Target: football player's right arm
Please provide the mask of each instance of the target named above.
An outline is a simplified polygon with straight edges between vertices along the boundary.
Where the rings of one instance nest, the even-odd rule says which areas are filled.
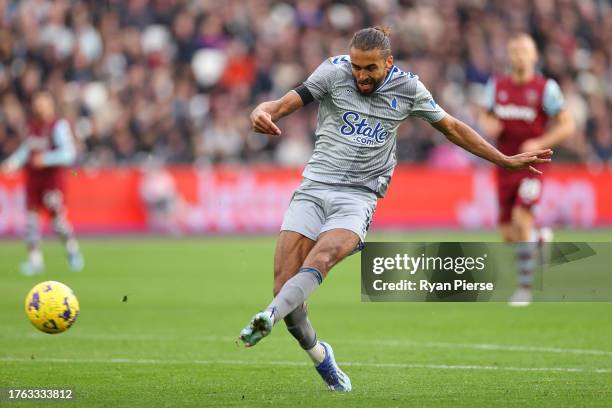
[[[281,135],[281,130],[274,123],[283,117],[288,115],[300,108],[304,106],[302,99],[294,90],[290,91],[281,98],[277,100],[264,102],[257,106],[252,112],[250,117],[253,128],[256,132],[273,135]]]
[[[332,86],[333,81],[338,71],[334,64],[327,58],[306,80],[303,84],[290,91],[280,99],[273,101],[264,102],[255,108],[250,117],[253,128],[256,132],[280,136],[281,131],[274,123],[283,117],[288,115],[300,108],[315,100],[320,100],[326,96]]]
[[[27,142],[22,142],[20,146],[3,162],[0,168],[2,172],[8,174],[12,173],[16,171],[24,165],[27,161],[30,155],[30,148]]]

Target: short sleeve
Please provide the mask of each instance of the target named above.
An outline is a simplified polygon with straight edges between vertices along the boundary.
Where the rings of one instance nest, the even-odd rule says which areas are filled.
[[[65,166],[73,164],[76,157],[76,149],[74,145],[72,134],[68,120],[62,119],[57,122],[53,129],[53,138],[56,148],[45,152],[42,159],[45,166]]]
[[[328,58],[308,77],[304,84],[316,100],[322,99],[325,95],[329,93],[337,73],[338,69]]]
[[[413,105],[409,114],[411,116],[418,117],[423,119],[430,123],[439,122],[447,113],[436,103],[431,94],[420,80],[416,80],[416,86]]]
[[[543,108],[548,116],[554,116],[558,114],[563,108],[565,104],[565,101],[560,88],[557,82],[552,79],[548,79],[545,85],[543,96]]]
[[[482,107],[489,112],[493,111],[495,105],[495,101],[496,83],[495,78],[491,77],[487,82],[485,86],[483,98],[482,103]]]

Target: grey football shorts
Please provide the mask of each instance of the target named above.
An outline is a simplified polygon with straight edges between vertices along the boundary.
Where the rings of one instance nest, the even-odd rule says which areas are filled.
[[[377,202],[377,197],[375,193],[367,190],[350,186],[329,185],[304,178],[301,184],[294,194],[288,209],[285,214],[281,229],[297,232],[312,240],[316,240],[321,233],[334,229],[347,229],[358,235],[363,245]]]

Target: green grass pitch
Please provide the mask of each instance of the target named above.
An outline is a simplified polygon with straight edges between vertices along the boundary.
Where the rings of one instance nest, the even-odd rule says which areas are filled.
[[[525,309],[513,309],[504,304],[360,303],[359,256],[354,256],[337,266],[309,302],[311,318],[320,338],[333,344],[337,360],[353,380],[353,393],[342,395],[329,393],[306,357],[281,323],[262,343],[249,350],[237,346],[234,339],[253,314],[267,305],[271,294],[274,237],[223,237],[194,239],[83,239],[86,268],[82,273],[68,272],[59,244],[45,241],[46,274],[31,278],[19,276],[16,268],[26,253],[18,241],[0,241],[0,388],[74,388],[76,397],[74,402],[58,402],[52,406],[96,407],[311,406],[423,407],[504,406],[513,407],[612,406],[612,303],[537,303]],[[58,280],[72,287],[79,298],[81,313],[73,328],[59,336],[39,333],[30,324],[24,313],[24,296],[34,284],[44,280]],[[372,234],[371,240],[437,241],[486,241],[498,239],[493,233]],[[612,242],[611,231],[557,233],[559,240]],[[1,407],[42,406],[40,402],[0,402]]]

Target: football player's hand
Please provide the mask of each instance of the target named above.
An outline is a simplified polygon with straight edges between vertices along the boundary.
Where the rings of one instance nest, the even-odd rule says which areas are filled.
[[[281,135],[281,131],[273,122],[270,114],[261,109],[256,109],[251,113],[250,117],[253,129],[257,132],[265,134],[275,135],[277,136]]]
[[[524,152],[532,152],[542,150],[543,148],[540,143],[538,139],[529,139],[522,143],[522,144],[519,151],[523,153]]]
[[[542,172],[533,167],[533,164],[544,163],[550,162],[553,151],[549,148],[521,153],[513,156],[507,156],[502,164],[503,167],[509,170],[519,170],[526,169],[536,174],[542,174]]]

